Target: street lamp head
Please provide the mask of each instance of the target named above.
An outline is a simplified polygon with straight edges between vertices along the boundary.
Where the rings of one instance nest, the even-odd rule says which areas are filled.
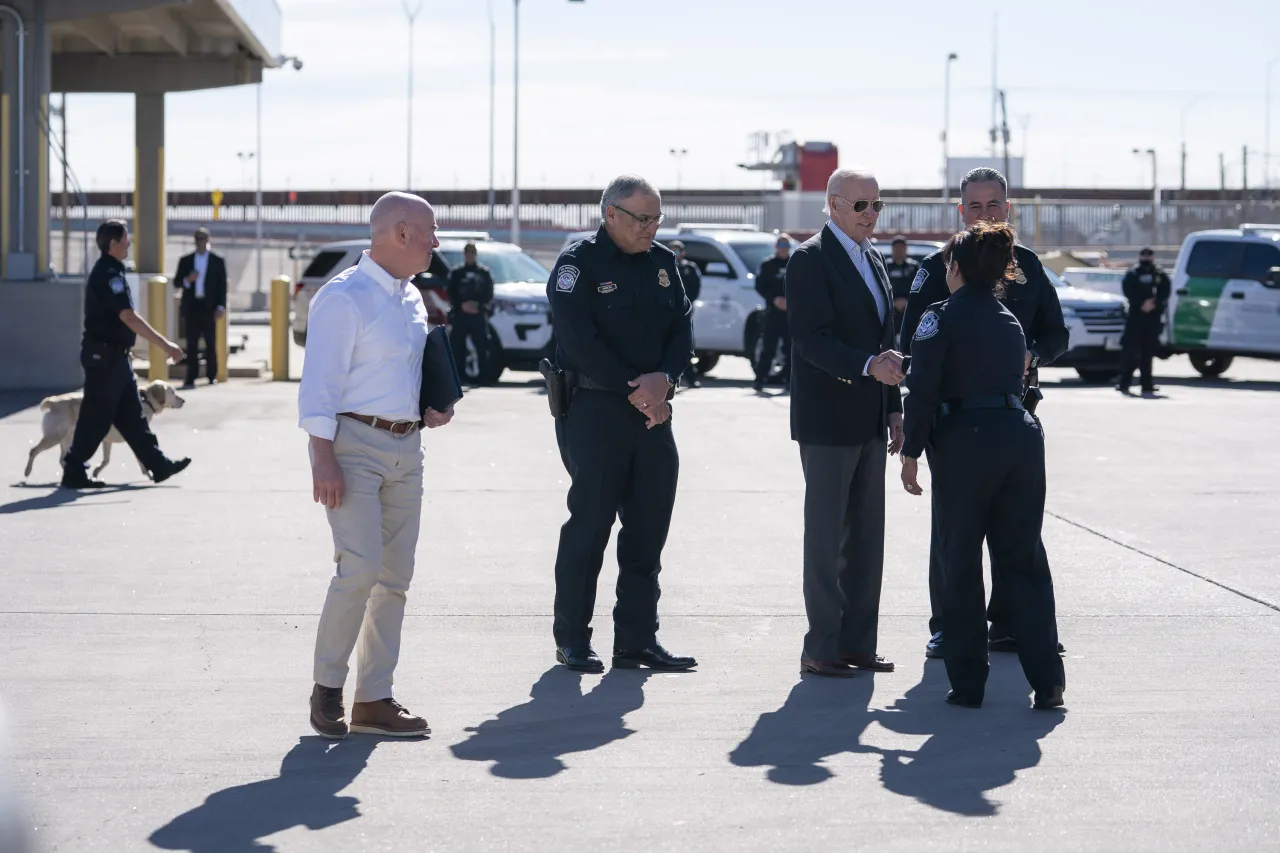
[[[953,52],[948,55],[948,61],[957,60],[958,58],[958,54]]]
[[[277,66],[284,67],[291,64],[295,70],[301,70],[303,66],[302,60],[295,56],[277,55],[274,59]]]

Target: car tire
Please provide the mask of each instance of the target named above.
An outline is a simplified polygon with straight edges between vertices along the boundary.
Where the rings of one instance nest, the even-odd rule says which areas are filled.
[[[1089,384],[1104,384],[1112,382],[1118,377],[1118,369],[1082,368],[1076,368],[1076,372],[1082,381]]]
[[[305,347],[307,336],[306,331],[300,331],[294,330],[292,333],[294,343],[301,347]]]
[[[697,362],[695,366],[695,371],[698,376],[704,376],[710,373],[715,367],[720,359],[718,354],[705,351],[696,351]]]
[[[1189,353],[1188,356],[1192,366],[1198,373],[1207,378],[1215,378],[1221,376],[1230,366],[1234,360],[1234,356],[1212,353]]]

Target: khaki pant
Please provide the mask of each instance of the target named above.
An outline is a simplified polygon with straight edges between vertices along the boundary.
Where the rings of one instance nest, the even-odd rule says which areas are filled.
[[[407,591],[413,574],[415,554],[420,525],[423,490],[423,455],[419,430],[400,436],[340,416],[333,449],[344,476],[345,489],[341,508],[326,510],[334,541],[336,571],[330,583],[318,630],[314,659],[314,682],[327,687],[344,687],[351,653],[358,645],[355,702],[367,702],[392,697],[393,673],[397,663]]]

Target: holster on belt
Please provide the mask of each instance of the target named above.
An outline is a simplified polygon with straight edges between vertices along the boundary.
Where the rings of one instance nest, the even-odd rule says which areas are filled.
[[[554,419],[561,419],[567,417],[571,403],[572,393],[572,383],[570,374],[544,357],[539,364],[539,371],[544,378],[547,389],[549,408]]]
[[[1032,369],[1028,374],[1024,382],[1024,392],[1022,396],[1022,402],[1026,411],[1034,415],[1039,402],[1044,398],[1041,390],[1038,385],[1038,369]]]

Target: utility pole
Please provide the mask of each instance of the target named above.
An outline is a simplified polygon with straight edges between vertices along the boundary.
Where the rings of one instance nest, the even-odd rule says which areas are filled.
[[[1225,201],[1226,197],[1226,178],[1225,155],[1220,152],[1219,157],[1220,185],[1220,199]]]
[[[409,22],[409,38],[407,112],[407,158],[405,192],[412,192],[413,128],[414,48],[415,20],[422,8],[422,0],[411,8],[408,0],[403,0],[403,7]]]
[[[62,248],[62,269],[63,275],[69,273],[69,245],[70,233],[69,216],[68,171],[69,173],[67,146],[67,97],[64,91],[61,98],[61,109],[60,114],[61,126],[62,191],[61,196],[63,241]]]
[[[943,158],[942,183],[942,197],[944,202],[950,202],[949,141],[950,91],[951,87],[951,65],[959,56],[953,52],[948,55],[945,68],[944,97],[944,124],[941,138]]]
[[[1242,147],[1242,190],[1247,197],[1248,189],[1248,151],[1247,145]]]
[[[490,92],[489,115],[489,179],[488,202],[488,220],[491,227],[495,218],[495,101],[496,79],[496,31],[492,5],[492,0],[489,0],[488,8],[490,35]]]
[[[513,172],[511,202],[511,220],[509,241],[519,246],[520,238],[520,209],[519,162],[519,0],[514,0],[513,67]]]
[[[1000,90],[999,97],[1001,116],[1001,130],[1003,141],[1003,174],[1012,187],[1012,178],[1010,170],[1010,161],[1009,148],[1010,134],[1008,125],[1008,121],[1006,101],[1006,94],[1004,90]]]
[[[997,152],[997,105],[999,96],[997,71],[998,67],[998,12],[993,14],[992,45],[992,91],[991,114],[990,143],[991,143],[990,156],[995,159]]]

